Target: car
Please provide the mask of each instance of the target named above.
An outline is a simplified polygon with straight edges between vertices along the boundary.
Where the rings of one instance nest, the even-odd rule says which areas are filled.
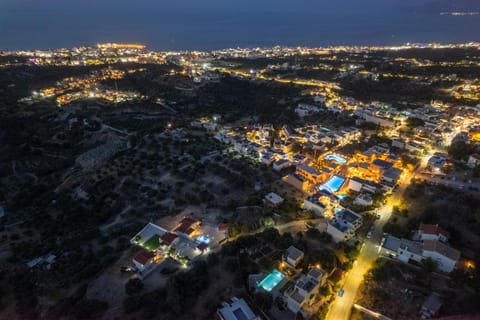
[[[341,297],[344,295],[344,290],[345,289],[341,288],[338,293],[338,296]]]
[[[122,266],[121,268],[121,272],[125,273],[130,272],[132,271],[130,267]]]
[[[376,216],[376,219],[380,219],[381,217],[380,213],[379,215],[378,213]]]
[[[370,239],[372,235],[372,231],[369,231],[367,234],[367,238]]]

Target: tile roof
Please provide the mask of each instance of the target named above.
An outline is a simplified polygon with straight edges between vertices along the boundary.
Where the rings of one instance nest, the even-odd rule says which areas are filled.
[[[161,236],[160,239],[162,240],[162,244],[169,245],[178,237],[177,235],[169,232]]]
[[[143,265],[147,264],[151,258],[152,259],[154,256],[154,252],[144,250],[140,252],[134,257],[134,260]]]
[[[173,231],[175,231],[187,234],[189,234],[193,232],[193,230],[191,227],[193,224],[197,222],[197,220],[191,217],[184,217],[181,221],[179,226]]]
[[[423,234],[440,235],[440,234],[448,238],[449,238],[450,234],[439,226],[438,224],[434,225],[435,224],[421,224],[419,228],[419,229]]]
[[[437,253],[450,259],[456,261],[458,261],[460,257],[460,251],[450,247],[447,245],[439,241],[433,240],[425,240],[423,243],[423,250],[426,251],[430,251],[437,252]]]

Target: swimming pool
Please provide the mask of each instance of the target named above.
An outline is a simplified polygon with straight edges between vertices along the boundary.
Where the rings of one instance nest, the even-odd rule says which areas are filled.
[[[201,235],[199,236],[195,239],[199,242],[203,243],[208,244],[210,243],[210,239],[206,236],[205,235]]]
[[[285,277],[286,276],[276,269],[274,269],[271,273],[264,278],[257,286],[261,287],[268,292],[272,292],[270,291],[281,282]]]
[[[337,198],[341,200],[345,199],[348,195],[346,194],[340,194],[336,196],[338,197]]]
[[[320,190],[325,190],[330,192],[333,193],[337,192],[342,186],[345,180],[346,179],[339,176],[335,175],[332,177],[319,187]]]
[[[339,156],[340,155],[334,154],[330,154],[325,157],[325,160],[332,160],[342,164],[347,162],[348,161],[344,158]]]

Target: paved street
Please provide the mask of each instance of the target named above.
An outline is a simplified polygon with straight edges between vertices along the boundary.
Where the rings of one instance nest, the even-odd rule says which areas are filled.
[[[343,289],[344,293],[342,297],[336,296],[335,302],[333,302],[327,315],[327,319],[332,320],[348,320],[350,316],[351,311],[357,291],[365,275],[371,267],[373,263],[377,258],[379,253],[379,244],[382,238],[383,234],[382,230],[384,225],[388,222],[392,211],[392,207],[399,201],[409,182],[407,180],[410,178],[404,178],[399,185],[399,186],[388,200],[385,206],[379,209],[380,218],[374,224],[371,238],[366,240],[352,269],[345,276]]]

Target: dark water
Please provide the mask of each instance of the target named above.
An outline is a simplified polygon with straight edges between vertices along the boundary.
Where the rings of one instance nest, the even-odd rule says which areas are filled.
[[[427,0],[338,0],[334,1],[312,0],[245,0],[241,1],[225,0],[178,0],[174,2],[156,0],[0,0],[0,49],[21,49],[70,47],[101,42],[138,42],[147,44],[151,49],[166,50],[193,49],[215,49],[229,47],[271,46],[275,44],[316,46],[346,44],[357,45],[361,44],[372,45],[402,44],[408,42],[459,42],[480,41],[480,16],[441,16],[438,4],[434,6]]]

